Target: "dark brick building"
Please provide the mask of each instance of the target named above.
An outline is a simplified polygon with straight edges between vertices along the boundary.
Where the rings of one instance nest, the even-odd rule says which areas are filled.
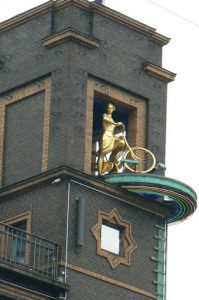
[[[46,3],[0,24],[0,186],[0,299],[83,299],[136,300],[165,299],[165,270],[167,220],[169,216],[175,214],[176,208],[172,201],[165,203],[156,193],[153,200],[145,193],[130,193],[96,175],[95,162],[95,146],[100,134],[100,118],[109,100],[116,105],[118,113],[117,118],[124,121],[128,132],[128,139],[132,144],[148,148],[155,154],[157,161],[164,163],[165,155],[165,136],[167,83],[173,80],[176,75],[162,68],[162,47],[170,41],[154,29],[97,3],[80,0],[57,0]],[[110,228],[120,234],[120,250],[119,254],[102,246],[102,225],[108,228],[111,223]],[[157,182],[151,185],[157,187],[164,178],[162,170],[156,175],[152,175]]]

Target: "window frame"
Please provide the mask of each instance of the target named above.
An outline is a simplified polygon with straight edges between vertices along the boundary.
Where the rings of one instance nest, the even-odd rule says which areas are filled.
[[[11,218],[2,220],[1,223],[5,224],[3,225],[8,225],[13,227],[13,231],[15,227],[17,229],[15,230],[19,230],[15,225],[25,222],[26,222],[26,228],[24,231],[27,233],[31,233],[31,226],[32,214],[30,211],[19,215],[15,216]],[[14,260],[16,264],[17,263],[27,265],[28,265],[30,250],[30,244],[29,237],[30,236],[26,237],[25,244],[24,259],[23,263],[17,261],[17,255]],[[2,237],[1,240],[1,247],[0,251],[2,251],[2,256],[7,248],[7,244],[11,242],[5,237]],[[13,253],[9,253],[10,257],[11,260]],[[16,251],[14,252],[17,252],[17,249],[15,249]]]
[[[119,264],[130,265],[131,261],[131,255],[133,252],[137,247],[137,245],[133,238],[131,231],[131,224],[129,221],[122,219],[119,213],[115,207],[110,213],[106,213],[102,211],[98,211],[98,223],[94,225],[91,229],[91,231],[93,235],[96,240],[96,243],[97,255],[104,257],[107,259],[113,269],[117,267]],[[101,230],[102,226],[104,223],[108,223],[117,228],[122,228],[122,237],[121,250],[119,254],[119,255],[106,250],[102,249],[101,244]]]
[[[94,101],[95,95],[104,99],[107,103],[112,102],[112,103],[128,109],[129,110],[128,131],[128,141],[130,145],[135,146],[145,147],[146,141],[146,134],[147,112],[147,99],[145,99],[118,87],[112,85],[105,82],[89,76],[87,83],[87,90],[86,113],[85,144],[84,167],[84,172],[87,174],[95,174],[92,171],[92,163],[93,161],[92,157],[93,149],[93,119]]]

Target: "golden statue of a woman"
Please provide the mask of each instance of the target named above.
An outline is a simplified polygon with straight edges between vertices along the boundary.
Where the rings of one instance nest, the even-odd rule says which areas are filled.
[[[112,113],[115,111],[115,107],[113,104],[109,103],[107,107],[107,112],[103,116],[103,133],[101,137],[99,145],[98,168],[98,175],[103,175],[111,171],[118,172],[125,171],[129,171],[135,173],[148,173],[152,171],[156,168],[156,159],[153,153],[149,150],[142,147],[137,146],[131,147],[128,142],[125,136],[125,125],[121,122],[115,122],[112,117]],[[121,127],[122,130],[120,134],[118,134],[116,128]]]
[[[109,103],[107,107],[107,113],[103,114],[103,133],[100,141],[99,148],[98,170],[99,175],[103,175],[107,170],[109,171],[112,169],[116,171],[117,171],[117,153],[123,149],[125,145],[125,142],[123,138],[116,135],[115,134],[115,130],[118,126],[124,128],[124,124],[121,122],[114,122],[113,117],[112,119],[112,114],[115,110],[115,106],[113,104]],[[105,156],[110,153],[110,157],[109,157],[108,161],[105,161]]]

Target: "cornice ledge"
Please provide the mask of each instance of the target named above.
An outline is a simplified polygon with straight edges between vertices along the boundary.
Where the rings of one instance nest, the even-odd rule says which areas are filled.
[[[142,23],[124,15],[118,12],[103,5],[98,4],[93,2],[89,2],[86,0],[58,0],[56,1],[49,1],[32,9],[31,9],[16,16],[1,23],[0,24],[0,32],[5,31],[22,24],[49,11],[54,7],[55,9],[59,9],[62,7],[72,4],[88,11],[95,11],[100,14],[117,22],[127,27],[143,33],[149,37],[152,40],[156,42],[161,45],[167,45],[170,39],[156,32],[156,29]]]
[[[168,44],[169,43],[171,39],[159,33],[155,32],[153,33],[155,34],[151,34],[149,37],[150,39],[154,41],[163,46]]]
[[[53,9],[53,8],[58,9],[64,6],[66,6],[72,4],[85,9],[89,11],[90,7],[90,3],[86,0],[51,0],[49,1],[19,14],[11,18],[0,23],[0,33],[11,29],[25,23],[26,22],[47,12]]]
[[[170,38],[167,37],[156,32],[156,29],[138,21],[131,18],[114,10],[102,5],[100,5],[94,2],[91,2],[90,4],[93,10],[100,14],[113,20],[129,28],[143,33],[149,37],[149,39],[150,39],[163,46],[169,43],[170,39]]]
[[[171,72],[168,70],[163,68],[150,63],[144,63],[143,65],[144,69],[147,73],[155,77],[168,83],[174,81],[176,76],[176,73]]]
[[[96,39],[88,37],[88,36],[81,34],[83,33],[78,32],[73,29],[70,28],[66,30],[58,33],[47,38],[43,40],[43,46],[47,48],[51,48],[64,42],[71,40],[76,42],[82,45],[92,48],[99,48],[100,46],[100,41]]]
[[[31,9],[16,16],[1,23],[0,24],[0,32],[3,32],[11,29],[28,21],[45,13],[51,10],[53,5],[54,4],[50,1],[43,4]]]
[[[161,208],[159,205],[154,204],[147,201],[143,201],[143,197],[137,195],[136,197],[132,197],[132,194],[123,190],[122,189],[105,182],[103,178],[98,178],[81,172],[65,166],[60,167],[44,172],[16,183],[9,186],[4,187],[0,189],[0,201],[5,200],[5,198],[22,193],[32,190],[33,188],[42,186],[46,184],[52,183],[53,180],[57,178],[65,179],[67,181],[73,180],[71,181],[79,182],[90,187],[98,190],[112,195],[128,203],[144,209],[150,212],[160,216],[164,218],[168,216],[170,212],[170,209]]]

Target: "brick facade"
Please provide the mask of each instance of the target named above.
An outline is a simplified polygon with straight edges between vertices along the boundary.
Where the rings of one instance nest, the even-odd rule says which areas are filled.
[[[91,176],[92,146],[92,132],[94,93],[98,93],[109,100],[132,111],[129,120],[129,138],[133,144],[149,148],[155,155],[158,161],[164,162],[165,154],[166,97],[167,83],[174,79],[175,75],[161,67],[162,47],[170,40],[155,32],[152,28],[99,5],[85,0],[58,0],[53,3],[50,1],[32,10],[0,24],[0,57],[2,64],[0,82],[0,175],[1,179],[0,202],[0,223],[26,213],[31,213],[31,233],[56,243],[60,246],[59,271],[70,286],[70,292],[66,293],[68,299],[141,299],[156,299],[155,269],[157,264],[152,258],[155,252],[157,225],[166,217],[166,209],[150,204],[143,196],[132,196]],[[110,213],[113,209],[117,210],[122,219],[131,224],[132,235],[137,247],[131,256],[130,265],[120,265],[113,269],[105,258],[97,254],[96,241],[91,230],[97,222],[98,212]],[[86,207],[85,214],[85,245],[77,248],[77,198],[85,198]],[[37,295],[29,297],[24,291],[23,299],[48,299],[49,293],[55,299],[69,287],[58,286],[48,281],[44,290],[32,286],[32,291],[42,292],[41,298]],[[14,287],[8,285],[4,294],[4,284],[0,285],[0,293],[13,299]],[[29,286],[21,284],[24,289]],[[56,179],[62,182],[56,184]]]

